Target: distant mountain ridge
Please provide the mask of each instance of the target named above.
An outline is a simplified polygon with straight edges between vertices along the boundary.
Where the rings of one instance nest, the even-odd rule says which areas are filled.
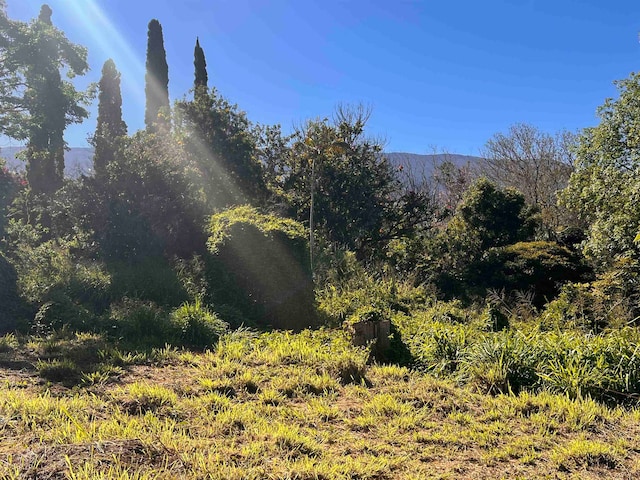
[[[74,147],[65,152],[65,176],[69,177],[76,178],[83,174],[88,175],[92,173],[93,169],[93,161],[94,149],[90,147]],[[25,162],[15,157],[26,148],[21,146],[19,147],[4,147],[0,148],[0,157],[6,160],[8,168],[13,171],[25,171]]]
[[[481,157],[466,155],[445,153],[437,154],[419,154],[403,152],[387,152],[383,155],[395,166],[400,166],[414,173],[432,173],[435,166],[439,165],[446,162],[450,162],[458,168],[469,166],[473,168],[475,166],[483,160]]]
[[[456,167],[475,166],[483,159],[481,157],[457,154],[419,154],[404,152],[387,152],[383,155],[396,167],[400,167],[417,175],[431,176],[435,166],[446,162],[452,162]],[[65,176],[75,178],[82,174],[89,175],[93,173],[93,161],[94,149],[90,147],[74,147],[65,152]],[[15,171],[25,171],[25,162],[15,157],[26,147],[1,147],[0,152],[0,157],[6,159],[8,168]]]

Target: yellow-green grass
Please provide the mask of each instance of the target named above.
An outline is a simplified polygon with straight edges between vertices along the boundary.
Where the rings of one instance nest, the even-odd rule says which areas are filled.
[[[168,348],[140,355],[122,353],[103,344],[91,363],[81,354],[83,344],[96,345],[96,337],[75,337],[42,345],[42,341],[11,338],[0,358],[0,478],[141,479],[201,478],[248,479],[278,478],[291,479],[553,478],[638,478],[640,474],[640,412],[632,408],[611,408],[583,397],[576,399],[545,392],[489,396],[400,366],[367,364],[368,352],[351,346],[341,332],[320,331],[297,334],[236,332],[223,338],[215,350],[200,354]],[[75,385],[39,376],[40,361],[65,365],[65,358],[74,364]]]

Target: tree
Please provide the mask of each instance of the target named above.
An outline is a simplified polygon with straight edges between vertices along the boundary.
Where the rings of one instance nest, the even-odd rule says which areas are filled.
[[[267,193],[262,167],[257,157],[256,137],[253,132],[251,123],[243,112],[212,89],[210,92],[203,91],[192,101],[180,101],[176,103],[176,113],[175,126],[176,134],[187,149],[191,160],[198,165],[204,183],[203,187],[211,208],[222,208],[233,205],[263,203]]]
[[[511,126],[507,134],[497,133],[485,145],[484,160],[481,170],[486,177],[500,186],[515,188],[523,194],[526,202],[537,207],[540,211],[543,222],[553,233],[557,228],[571,223],[564,208],[558,205],[557,198],[558,192],[565,188],[572,171],[573,160],[570,147],[574,139],[570,133],[562,132],[554,137],[529,124],[516,124]]]
[[[0,15],[0,53],[4,60],[0,73],[4,80],[0,95],[3,104],[1,110],[8,113],[0,124],[2,133],[16,139],[27,141],[27,178],[33,192],[51,194],[62,185],[64,166],[64,131],[67,125],[81,121],[89,115],[83,105],[88,102],[90,95],[76,90],[70,81],[62,80],[60,69],[65,69],[68,77],[84,74],[88,69],[86,49],[70,42],[62,32],[54,27],[51,20],[52,10],[46,5],[42,5],[39,17],[28,24],[7,19],[3,9]]]
[[[640,229],[640,73],[634,73],[629,78],[615,82],[619,92],[618,99],[609,99],[598,109],[599,125],[584,129],[578,138],[576,153],[575,170],[571,176],[568,187],[561,195],[562,202],[571,208],[589,225],[587,239],[584,245],[584,253],[595,262],[601,272],[616,265],[622,258],[626,264],[632,263],[637,269],[640,258],[640,245],[634,241]]]
[[[199,39],[197,37],[194,52],[194,63],[195,73],[194,88],[195,96],[198,97],[204,91],[205,93],[208,89],[208,77],[204,52],[199,43]]]
[[[99,101],[96,131],[92,141],[95,150],[94,157],[94,168],[96,176],[103,179],[106,175],[107,166],[114,160],[118,139],[127,135],[127,127],[122,118],[122,100],[120,86],[120,74],[117,70],[114,61],[110,59],[105,62],[102,71],[102,76],[98,85],[99,91]]]
[[[404,191],[394,169],[382,153],[382,146],[379,141],[365,137],[365,126],[371,112],[362,107],[354,108],[341,107],[337,110],[332,123],[328,119],[311,121],[295,133],[289,156],[284,159],[289,164],[280,169],[280,189],[285,195],[290,206],[290,213],[301,222],[308,222],[312,234],[317,230],[332,243],[356,252],[360,258],[370,257],[391,239],[410,234],[421,224],[431,219],[431,204],[424,192],[408,189]]]
[[[0,132],[14,139],[19,134],[15,131],[20,129],[24,113],[22,94],[24,89],[24,80],[19,71],[20,59],[15,56],[16,39],[22,39],[25,26],[22,22],[13,21],[6,16],[6,0],[0,0]]]
[[[148,130],[153,131],[159,126],[167,127],[169,124],[169,118],[168,67],[164,45],[162,27],[158,20],[154,19],[148,23],[148,38],[146,60],[145,91],[146,99],[145,120],[145,124]]]
[[[496,267],[488,261],[490,250],[531,240],[538,225],[538,219],[535,208],[527,205],[523,195],[514,189],[502,190],[485,178],[480,178],[466,192],[454,215],[447,225],[427,249],[425,261],[424,279],[434,282],[446,296],[466,296],[484,292],[487,286],[487,280]]]

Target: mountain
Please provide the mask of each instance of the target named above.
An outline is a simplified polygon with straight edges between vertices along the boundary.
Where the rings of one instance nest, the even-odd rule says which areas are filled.
[[[401,168],[405,172],[420,178],[430,178],[433,174],[436,167],[446,162],[450,162],[457,168],[469,167],[473,170],[478,166],[483,159],[481,157],[457,154],[451,154],[447,153],[439,154],[418,154],[402,152],[388,152],[383,154],[394,167]]]
[[[65,152],[65,176],[75,178],[79,177],[82,174],[91,174],[93,170],[93,166],[92,161],[94,153],[93,148],[87,147],[74,147]],[[10,170],[17,171],[25,171],[25,162],[17,158],[17,154],[26,148],[21,146],[19,147],[4,147],[0,148],[0,157],[6,160]]]
[[[432,176],[435,167],[445,162],[450,162],[455,166],[459,168],[468,166],[473,169],[482,159],[481,157],[455,154],[418,154],[403,152],[386,152],[385,156],[395,167],[400,168],[407,173],[411,173],[417,177],[428,178]],[[92,162],[94,151],[92,147],[73,147],[65,153],[65,176],[76,178],[82,174],[91,174],[93,170]],[[7,165],[11,170],[24,171],[25,167],[25,162],[15,157],[20,152],[26,147],[2,147],[0,151],[0,157],[7,160]]]

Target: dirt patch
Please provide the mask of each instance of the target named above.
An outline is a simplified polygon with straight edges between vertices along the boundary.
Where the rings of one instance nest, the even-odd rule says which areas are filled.
[[[60,480],[69,478],[70,467],[76,470],[89,461],[98,470],[106,470],[117,462],[122,465],[126,465],[128,469],[138,467],[161,467],[165,468],[170,465],[181,466],[179,456],[174,452],[169,451],[161,446],[154,446],[146,445],[138,439],[96,442],[85,444],[55,445],[43,445],[25,452],[13,455],[12,464],[19,467],[20,478],[43,480]]]

